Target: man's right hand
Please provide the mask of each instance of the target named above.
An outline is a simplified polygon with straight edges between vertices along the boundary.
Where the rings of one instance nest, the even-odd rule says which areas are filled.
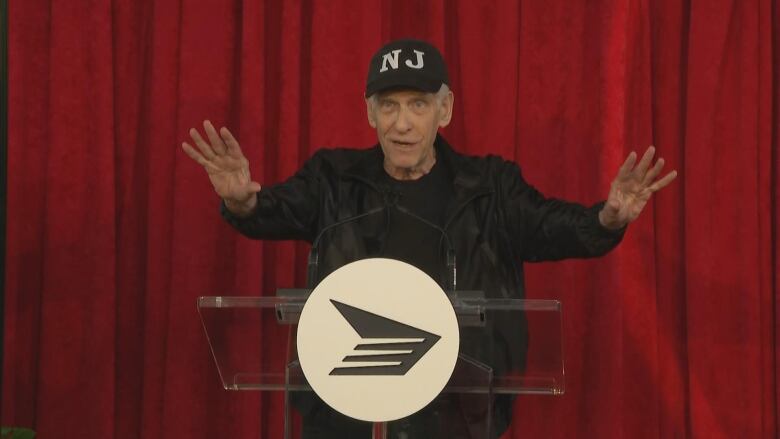
[[[181,145],[187,155],[204,167],[216,192],[224,201],[227,208],[237,216],[248,216],[254,209],[257,203],[256,193],[261,190],[261,185],[257,182],[251,180],[248,160],[244,156],[238,143],[226,127],[222,127],[218,134],[211,122],[207,120],[202,123],[208,139],[207,143],[195,128],[190,128],[189,133],[198,149],[185,142]]]

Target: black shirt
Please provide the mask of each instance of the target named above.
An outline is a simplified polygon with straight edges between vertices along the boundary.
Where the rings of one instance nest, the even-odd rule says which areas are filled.
[[[416,180],[396,180],[386,174],[384,182],[397,197],[394,204],[389,210],[389,227],[386,245],[381,256],[400,260],[415,266],[425,272],[445,288],[446,270],[446,240],[437,228],[443,229],[446,218],[445,213],[452,196],[452,178],[444,167],[437,162],[427,174]]]

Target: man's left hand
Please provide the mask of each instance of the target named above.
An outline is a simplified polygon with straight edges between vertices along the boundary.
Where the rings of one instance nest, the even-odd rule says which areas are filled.
[[[636,164],[637,156],[636,152],[631,152],[622,166],[612,183],[608,198],[603,208],[599,213],[599,220],[604,227],[611,229],[620,229],[637,218],[653,194],[666,186],[676,178],[677,172],[673,170],[660,179],[656,180],[664,166],[664,158],[659,158],[651,169],[650,165],[655,153],[655,148],[651,145],[644,154],[641,160]]]

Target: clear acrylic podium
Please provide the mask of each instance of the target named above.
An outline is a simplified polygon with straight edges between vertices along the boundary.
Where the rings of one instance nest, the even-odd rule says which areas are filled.
[[[457,432],[468,430],[470,438],[490,438],[496,400],[502,398],[511,405],[511,395],[526,394],[561,395],[564,391],[564,376],[561,302],[554,300],[488,299],[462,292],[451,297],[461,331],[461,349],[455,369],[445,389],[429,406],[410,417],[386,423],[371,424],[347,418],[325,407],[307,384],[296,356],[296,325],[306,298],[304,290],[280,290],[278,297],[199,297],[197,306],[211,351],[224,389],[239,391],[285,391],[285,438],[296,439],[303,437],[303,430],[313,423],[324,422],[322,428],[327,429],[328,422],[346,423],[360,430],[362,437],[458,438]],[[327,421],[313,421],[324,410],[331,412]]]

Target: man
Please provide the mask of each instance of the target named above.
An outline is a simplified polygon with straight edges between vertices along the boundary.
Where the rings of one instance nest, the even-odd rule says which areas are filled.
[[[655,149],[650,147],[637,164],[637,155],[631,152],[613,181],[606,202],[590,207],[544,197],[524,181],[517,165],[494,156],[474,157],[457,154],[437,132],[450,123],[454,101],[444,61],[438,50],[423,41],[401,40],[384,45],[371,59],[365,95],[368,123],[377,130],[378,145],[369,150],[319,150],[296,174],[284,182],[266,188],[251,179],[248,163],[236,140],[224,126],[218,132],[207,120],[204,124],[207,140],[194,129],[189,130],[195,146],[183,142],[183,150],[194,160],[204,166],[217,194],[223,199],[222,214],[227,221],[245,235],[258,239],[287,239],[320,240],[320,259],[324,262],[316,274],[317,280],[346,263],[369,257],[388,257],[406,261],[426,272],[448,290],[455,279],[448,278],[452,253],[457,257],[457,289],[484,291],[487,297],[524,298],[523,262],[601,256],[619,244],[628,223],[636,219],[653,193],[668,185],[677,176],[674,171],[657,180],[665,163],[661,158],[651,167]],[[523,367],[527,334],[524,322],[497,321],[478,333],[463,333],[460,349],[500,371]],[[508,427],[511,408],[510,399],[497,398],[492,411],[495,437]],[[349,423],[328,419],[321,422],[354,437]],[[435,408],[418,415],[415,422],[426,422],[420,417],[434,418],[444,409]],[[447,427],[438,424],[419,436]],[[312,416],[331,416],[320,411]]]

